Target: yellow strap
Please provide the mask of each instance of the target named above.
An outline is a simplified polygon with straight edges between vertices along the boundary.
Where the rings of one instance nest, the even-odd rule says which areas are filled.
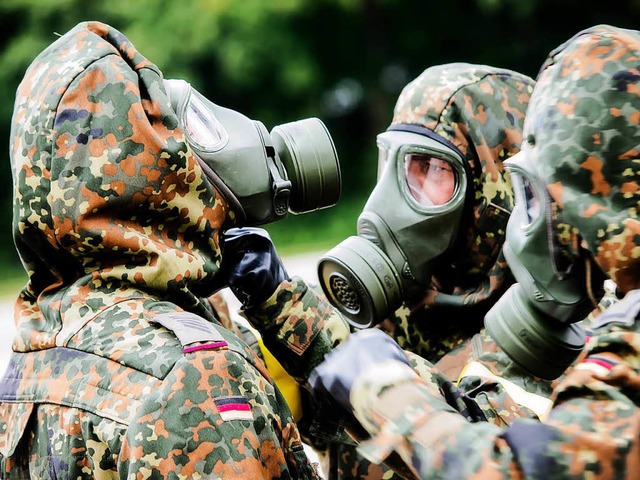
[[[300,420],[302,413],[302,409],[300,388],[297,382],[286,371],[278,361],[265,346],[260,333],[247,322],[243,323],[251,332],[256,338],[266,366],[274,381],[283,395],[296,421]]]
[[[520,405],[526,407],[535,412],[542,422],[547,418],[553,404],[552,400],[543,396],[528,392],[521,387],[506,379],[494,374],[484,365],[478,362],[474,361],[468,364],[463,370],[458,380],[458,384],[464,377],[475,376],[492,380],[501,384],[512,399]]]
[[[296,421],[300,420],[302,413],[302,409],[299,386],[295,380],[291,377],[265,346],[261,338],[258,341],[267,368],[284,397]]]

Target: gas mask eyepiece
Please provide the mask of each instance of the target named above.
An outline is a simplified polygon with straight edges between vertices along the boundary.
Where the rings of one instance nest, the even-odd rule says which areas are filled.
[[[534,169],[524,150],[504,163],[511,175],[515,198],[515,206],[507,226],[506,239],[503,252],[517,283],[511,286],[485,316],[485,325],[488,332],[513,361],[532,374],[545,379],[556,379],[577,358],[585,344],[585,331],[575,323],[585,318],[603,295],[604,276],[591,258],[575,256],[568,251],[567,247],[560,244],[555,227],[556,221],[552,213],[552,201],[542,180],[533,174]]]
[[[332,304],[341,311],[354,328],[365,328],[376,324],[388,317],[406,300],[424,292],[430,283],[434,261],[450,248],[455,241],[470,181],[464,157],[457,148],[432,131],[417,125],[393,125],[389,130],[378,136],[379,162],[383,167],[378,182],[358,219],[357,236],[349,237],[321,257],[318,266],[318,275],[323,291]]]
[[[305,213],[335,205],[339,199],[341,191],[341,176],[338,157],[333,141],[325,125],[315,117],[275,126],[270,133],[261,122],[254,121],[237,112],[217,105],[208,100],[183,80],[165,80],[165,85],[180,125],[183,129],[188,143],[197,156],[204,171],[237,214],[239,225],[260,225],[281,219],[288,213]]]

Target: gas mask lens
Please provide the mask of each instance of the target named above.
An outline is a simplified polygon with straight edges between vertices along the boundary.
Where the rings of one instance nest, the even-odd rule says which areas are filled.
[[[186,109],[185,116],[185,130],[191,141],[197,143],[203,150],[212,151],[218,150],[224,146],[227,141],[228,136],[226,131],[214,115],[212,111],[206,105],[198,92],[192,89],[191,97]]]
[[[450,161],[425,153],[406,153],[404,156],[404,169],[407,186],[412,197],[422,206],[436,206],[443,205],[449,201],[453,196],[456,190],[457,179],[454,167]]]
[[[542,210],[541,205],[542,199],[532,184],[526,177],[515,172],[511,173],[511,178],[514,189],[515,200],[516,204],[522,206],[523,209],[526,215],[527,225],[532,224],[540,215]]]

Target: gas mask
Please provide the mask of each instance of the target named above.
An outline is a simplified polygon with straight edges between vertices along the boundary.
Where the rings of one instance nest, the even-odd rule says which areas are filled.
[[[404,301],[424,292],[431,282],[434,264],[455,242],[470,182],[470,174],[464,156],[454,145],[425,127],[411,124],[395,124],[377,137],[382,173],[357,222],[357,236],[351,236],[326,253],[318,263],[318,276],[325,295],[344,315],[354,328],[366,328],[382,321],[398,308]]]
[[[217,105],[208,100],[183,80],[165,80],[165,86],[188,143],[197,156],[200,164],[207,176],[229,203],[231,208],[238,216],[238,225],[247,226],[264,224],[283,218],[287,212],[304,213],[334,205],[339,199],[341,188],[341,176],[337,154],[331,137],[324,124],[316,117],[276,126],[269,133],[261,122],[252,120],[237,112]]]
[[[585,318],[596,306],[603,294],[604,275],[583,248],[576,252],[559,242],[557,231],[558,220],[553,213],[553,204],[543,180],[533,174],[534,169],[526,152],[528,147],[524,145],[523,150],[504,164],[510,173],[515,195],[515,206],[507,226],[504,255],[517,282],[498,301],[486,315],[485,324],[487,331],[512,360],[531,373],[543,379],[556,379],[578,356],[585,344],[585,331],[575,323]]]

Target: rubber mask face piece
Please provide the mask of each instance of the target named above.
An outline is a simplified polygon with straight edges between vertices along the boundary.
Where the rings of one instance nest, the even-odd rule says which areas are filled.
[[[304,213],[334,205],[339,199],[341,188],[341,177],[338,158],[331,136],[322,122],[316,118],[310,118],[277,126],[269,132],[261,122],[252,120],[236,111],[219,106],[210,101],[182,80],[164,80],[173,106],[190,146],[197,156],[204,171],[237,214],[239,225],[260,225],[283,218],[287,212]]]
[[[343,241],[322,257],[319,264],[319,278],[326,295],[355,328],[369,327],[383,320],[416,292],[423,292],[430,284],[434,261],[450,249],[456,239],[469,184],[463,156],[457,148],[428,129],[411,125],[411,130],[390,130],[378,135],[379,162],[383,167],[381,175],[358,220],[358,234]]]
[[[505,163],[510,173],[515,199],[515,206],[507,226],[504,255],[517,282],[505,293],[486,315],[485,324],[489,333],[513,360],[534,375],[547,379],[557,378],[575,359],[584,346],[585,336],[584,331],[574,323],[585,318],[594,306],[587,292],[587,280],[598,286],[597,269],[590,259],[582,258],[572,255],[559,242],[553,227],[552,202],[543,181],[534,174],[535,170],[527,155],[525,145],[523,150]],[[594,277],[585,272],[593,266]]]

